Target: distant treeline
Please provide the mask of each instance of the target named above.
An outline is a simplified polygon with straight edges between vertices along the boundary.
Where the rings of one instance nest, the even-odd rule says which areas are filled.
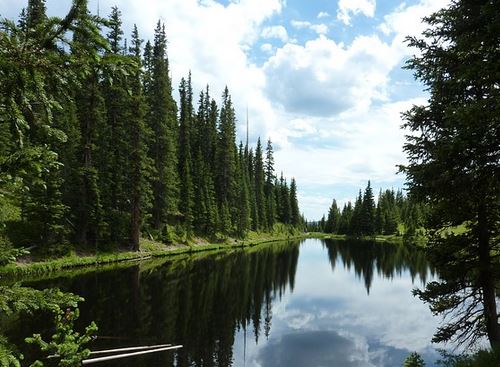
[[[236,144],[236,117],[230,94],[226,86],[219,105],[211,96],[208,85],[194,100],[190,73],[179,85],[179,105],[174,99],[167,52],[165,25],[158,21],[152,42],[143,43],[135,26],[128,43],[124,41],[120,11],[114,6],[108,19],[90,14],[86,0],[75,1],[73,8],[62,21],[47,17],[44,0],[32,0],[16,22],[4,21],[0,33],[2,69],[0,81],[0,237],[17,245],[43,245],[71,243],[94,248],[115,244],[137,248],[142,235],[166,242],[195,235],[210,237],[231,236],[243,237],[250,230],[270,230],[277,221],[297,227],[302,221],[298,207],[296,181],[275,176],[272,141],[264,149],[259,139],[254,150],[244,143]]]
[[[354,205],[349,201],[340,210],[335,199],[334,199],[331,205],[327,216],[323,216],[320,221],[307,223],[308,230],[312,231],[357,236],[370,236],[380,234],[386,235],[397,234],[404,234],[408,236],[412,236],[418,233],[423,227],[426,214],[426,207],[420,203],[416,203],[404,194],[402,190],[397,190],[396,192],[392,189],[380,190],[377,202],[375,202],[373,192],[369,180],[364,192],[360,190]]]

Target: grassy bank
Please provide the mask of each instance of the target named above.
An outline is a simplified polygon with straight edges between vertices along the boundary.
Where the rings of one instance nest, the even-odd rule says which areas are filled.
[[[78,253],[72,250],[68,255],[57,258],[34,260],[29,257],[19,259],[16,263],[0,267],[0,280],[10,280],[18,278],[37,278],[50,274],[62,272],[69,273],[73,271],[81,273],[84,268],[92,271],[98,268],[102,269],[115,267],[119,264],[124,267],[129,266],[132,261],[136,263],[157,258],[163,258],[180,259],[185,256],[192,256],[198,253],[205,253],[257,246],[262,244],[283,241],[310,238],[342,240],[354,239],[345,235],[329,234],[317,232],[301,233],[292,234],[283,232],[266,233],[250,232],[246,239],[235,239],[229,238],[219,243],[211,243],[203,239],[194,239],[186,244],[168,245],[147,239],[141,239],[140,251],[136,252],[120,250],[98,253]],[[395,235],[385,236],[363,237],[355,239],[392,243],[403,243],[403,237]]]
[[[88,267],[104,266],[110,264],[138,262],[154,258],[169,257],[175,257],[181,255],[190,255],[203,252],[216,251],[222,251],[239,248],[249,247],[272,242],[292,240],[298,240],[311,237],[309,234],[261,233],[257,233],[251,232],[247,238],[242,240],[232,239],[228,239],[223,242],[214,244],[201,239],[194,240],[187,244],[171,245],[166,245],[162,243],[146,239],[141,239],[140,251],[136,252],[128,251],[118,251],[102,253],[97,253],[79,254],[73,251],[68,255],[59,258],[34,261],[28,257],[19,259],[16,263],[9,264],[0,268],[0,278],[6,279],[10,279],[27,276],[40,276],[49,273],[59,272],[64,270]]]
[[[351,239],[356,240],[361,240],[381,242],[396,243],[401,243],[405,240],[402,236],[394,234],[395,235],[387,235],[365,236],[352,236],[337,234],[331,234],[316,232],[311,232],[309,235],[312,237],[325,239],[342,240],[347,240]]]

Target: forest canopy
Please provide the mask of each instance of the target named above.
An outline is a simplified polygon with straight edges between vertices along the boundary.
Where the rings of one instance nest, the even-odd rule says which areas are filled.
[[[243,237],[250,230],[260,231],[269,230],[278,222],[297,227],[303,222],[298,206],[296,181],[275,173],[272,141],[262,144],[260,138],[252,149],[247,142],[237,145],[236,115],[229,89],[225,89],[218,103],[207,86],[197,96],[193,90],[191,73],[182,79],[178,87],[172,85],[165,24],[158,20],[153,40],[143,41],[135,25],[127,43],[122,27],[121,11],[115,6],[107,18],[91,14],[86,0],[75,0],[69,13],[63,19],[47,16],[44,0],[30,0],[17,21],[2,20],[0,34],[0,221],[1,243],[27,247],[35,246],[58,253],[67,244],[100,250],[116,245],[138,249],[140,236],[145,236],[168,243],[175,239],[201,235],[208,238]]]

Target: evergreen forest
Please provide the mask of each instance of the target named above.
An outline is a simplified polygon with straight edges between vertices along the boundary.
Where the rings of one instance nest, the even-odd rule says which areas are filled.
[[[407,239],[425,235],[425,225],[428,214],[428,209],[422,201],[413,200],[400,189],[396,190],[392,189],[380,190],[376,203],[370,181],[369,180],[364,192],[360,190],[354,204],[349,201],[340,208],[334,198],[326,217],[325,214],[319,222],[307,222],[308,231],[313,231],[360,237],[364,236],[385,235],[404,235]]]
[[[172,85],[165,24],[158,20],[153,40],[143,41],[136,26],[128,39],[123,33],[120,9],[113,7],[107,19],[91,14],[85,0],[77,0],[64,19],[48,17],[44,0],[30,0],[17,21],[3,20],[0,34],[0,105],[0,240],[3,246],[25,247],[55,255],[71,244],[84,249],[104,251],[119,247],[138,250],[141,237],[167,243],[182,242],[198,236],[213,240],[229,237],[243,238],[250,231],[272,231],[277,222],[297,229],[303,222],[298,205],[296,179],[289,180],[275,172],[272,142],[258,140],[255,148],[236,140],[236,112],[227,86],[220,98],[212,96],[209,86],[197,94],[193,90],[191,72],[176,86]]]
[[[315,173],[315,183],[298,168],[297,175],[304,185],[303,208],[311,209],[323,190],[341,175],[344,168],[358,180],[360,168],[375,173],[366,176],[404,188],[374,190],[371,181],[348,202],[335,198],[320,221],[306,221],[298,204],[298,183],[275,165],[275,146],[267,136],[248,142],[248,108],[246,139],[241,141],[239,102],[231,98],[244,86],[223,79],[209,85],[197,80],[196,67],[174,82],[165,13],[160,12],[147,41],[135,24],[127,35],[128,23],[117,6],[92,13],[88,0],[70,0],[63,16],[50,16],[45,0],[28,0],[18,17],[0,19],[0,367],[81,366],[95,349],[98,337],[117,347],[130,346],[156,353],[153,343],[184,343],[163,354],[163,363],[125,361],[123,365],[234,366],[236,355],[255,365],[316,366],[362,364],[424,366],[443,344],[476,354],[442,354],[445,360],[432,364],[453,367],[499,366],[500,360],[500,0],[451,0],[438,11],[430,1],[402,2],[393,9],[362,10],[352,2],[337,1],[329,11],[316,12],[309,1],[300,3],[314,16],[301,21],[289,17],[290,13],[303,14],[284,0],[278,0],[253,18],[246,19],[255,46],[266,61],[257,68],[272,91],[260,86],[264,101],[291,127],[286,136],[303,155],[337,157],[330,148],[358,156],[309,166],[332,171]],[[400,181],[386,180],[369,167],[387,164],[383,151],[372,161],[361,147],[361,143],[384,144],[378,132],[404,133],[405,164],[389,163],[406,177]],[[406,38],[406,20],[424,9],[430,10],[421,21],[423,32]],[[190,5],[225,8],[268,2],[234,1],[192,1]],[[374,31],[368,38],[348,22],[357,15],[371,20],[362,27]],[[384,120],[400,107],[401,126]],[[253,329],[254,343],[247,351],[247,330]],[[253,59],[245,53],[245,71],[253,67]],[[296,156],[291,151],[280,151],[291,163]],[[234,41],[238,53],[250,46]],[[282,85],[279,72],[292,74]],[[270,18],[284,24],[267,28]],[[392,61],[375,58],[387,51]],[[412,82],[398,68],[413,72]],[[327,18],[342,28],[329,29]],[[376,69],[364,71],[372,62]]]

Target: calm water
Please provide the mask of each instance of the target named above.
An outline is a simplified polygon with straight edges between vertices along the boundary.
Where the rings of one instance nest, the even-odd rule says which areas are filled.
[[[100,337],[90,348],[169,343],[185,345],[179,353],[163,352],[150,356],[136,357],[115,363],[105,362],[95,366],[252,366],[256,367],[383,366],[400,366],[410,351],[417,351],[423,356],[428,366],[433,366],[438,356],[429,342],[439,320],[432,317],[427,307],[411,295],[412,288],[422,285],[433,276],[421,253],[401,246],[377,244],[369,242],[331,241],[309,239],[300,243],[270,245],[254,249],[166,263],[155,267],[147,263],[119,270],[105,271],[29,284],[36,287],[54,286],[83,295],[87,299],[81,306],[81,324],[96,320]],[[34,320],[19,320],[10,325],[10,333],[14,338],[28,335],[33,328],[43,329],[45,317]]]

